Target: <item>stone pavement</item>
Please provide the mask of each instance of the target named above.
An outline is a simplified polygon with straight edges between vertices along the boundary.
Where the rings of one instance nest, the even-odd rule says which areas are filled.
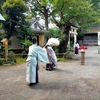
[[[25,82],[25,72],[26,72],[25,68],[25,64],[17,65],[8,67],[0,68],[0,100],[100,100],[100,54],[98,54],[98,47],[96,46],[90,46],[85,52],[85,65],[81,65],[80,62],[81,62],[80,57],[81,59],[81,54],[77,55],[74,56],[74,60],[66,62],[59,62],[57,63],[57,67],[55,70],[51,71],[46,71],[45,69],[45,65],[44,63],[40,63],[39,66],[40,67],[39,72],[39,83],[31,87]]]

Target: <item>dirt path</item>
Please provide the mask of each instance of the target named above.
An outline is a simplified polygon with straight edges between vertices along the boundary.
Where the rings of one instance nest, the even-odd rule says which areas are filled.
[[[80,54],[73,57],[77,60],[75,60],[67,62],[59,62],[57,63],[57,67],[55,70],[51,71],[46,71],[45,69],[45,65],[44,63],[40,63],[39,66],[40,66],[39,73],[39,83],[31,87],[29,87],[27,83],[25,81],[25,72],[26,72],[25,68],[25,64],[23,64],[6,68],[1,68],[0,71],[0,100],[100,100],[100,54],[98,54],[98,48],[96,47],[88,47],[88,48],[85,53],[85,65],[80,65],[80,60],[81,56]]]

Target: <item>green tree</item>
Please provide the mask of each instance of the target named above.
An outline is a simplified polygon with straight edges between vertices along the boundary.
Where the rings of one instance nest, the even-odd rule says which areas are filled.
[[[28,9],[28,8],[23,0],[6,0],[6,2],[4,2],[2,6],[3,14],[6,20],[4,23],[4,28],[7,34],[7,38],[9,39],[12,35],[16,29],[16,26],[20,25],[22,21],[26,20],[25,19],[25,15],[24,14]]]
[[[45,27],[47,31],[48,29],[48,25],[49,21],[48,23],[49,19],[48,19],[50,15],[50,10],[48,9],[52,9],[51,8],[49,4],[49,1],[47,0],[30,0],[29,5],[30,5],[30,9],[31,11],[29,15],[32,15],[30,16],[37,18],[46,20],[45,21]]]
[[[0,0],[0,14],[2,11],[2,7],[3,3],[7,0]]]
[[[100,0],[91,0],[92,4],[93,2],[93,6],[97,12],[98,9],[100,12]]]
[[[17,37],[20,43],[25,46],[25,50],[27,53],[28,50],[29,45],[30,46],[32,42],[31,43],[32,39],[32,36],[33,38],[34,34],[31,30],[29,26],[30,26],[30,23],[27,21],[23,20],[21,23],[21,25],[20,23],[18,29],[17,27],[17,31],[16,34],[17,32]]]
[[[66,52],[66,50],[69,38],[69,33],[70,27],[71,25],[80,26],[82,30],[83,29],[92,26],[90,25],[98,22],[100,22],[100,19],[98,15],[98,10],[97,12],[94,8],[93,2],[90,0],[32,0],[31,5],[32,3],[31,9],[33,10],[31,10],[33,14],[37,17],[37,16],[41,16],[40,18],[42,17],[43,18],[44,16],[45,20],[45,27],[47,27],[46,29],[48,28],[47,26],[48,20],[52,21],[52,23],[55,23],[58,28],[59,26],[59,30],[60,28],[62,32],[61,33],[63,38],[60,43],[59,48],[59,52]],[[62,46],[63,44],[63,48]]]
[[[58,27],[52,27],[54,28],[49,28],[48,31],[45,32],[45,36],[50,37],[57,38],[61,39],[61,33],[60,35],[61,31]]]
[[[59,1],[61,0],[56,0],[56,1],[53,6],[55,10],[53,11],[53,15],[52,17],[55,24],[56,22],[56,24],[62,31],[62,35],[65,35],[61,42],[61,44],[59,46],[59,52],[65,52],[66,50],[67,45],[68,43],[69,33],[70,27],[72,24],[73,22],[73,25],[80,26],[82,27],[80,28],[87,28],[87,27],[92,25],[90,24],[96,23],[100,20],[99,19],[96,15],[97,13],[93,8],[92,6],[94,5],[90,2],[86,0],[70,0],[72,1],[67,0]],[[59,20],[57,18],[58,16]],[[63,49],[62,47],[63,44]]]
[[[98,13],[96,15],[97,17],[98,18],[99,18],[98,24],[100,21],[100,0],[91,0],[91,1],[93,5],[94,10]]]

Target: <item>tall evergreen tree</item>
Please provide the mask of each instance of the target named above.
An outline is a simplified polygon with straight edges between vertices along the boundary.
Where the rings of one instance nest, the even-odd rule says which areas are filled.
[[[6,0],[6,2],[4,2],[2,6],[3,14],[6,20],[4,23],[4,27],[7,34],[7,37],[5,37],[9,39],[12,35],[14,32],[16,28],[16,26],[20,25],[23,20],[25,20],[25,15],[24,14],[28,9],[28,8],[25,3],[24,0]]]

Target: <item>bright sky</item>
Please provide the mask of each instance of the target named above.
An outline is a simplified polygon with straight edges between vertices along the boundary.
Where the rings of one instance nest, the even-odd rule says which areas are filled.
[[[44,20],[42,18],[39,22],[40,24],[44,26]],[[55,27],[55,24],[50,23],[49,26],[49,28]]]

